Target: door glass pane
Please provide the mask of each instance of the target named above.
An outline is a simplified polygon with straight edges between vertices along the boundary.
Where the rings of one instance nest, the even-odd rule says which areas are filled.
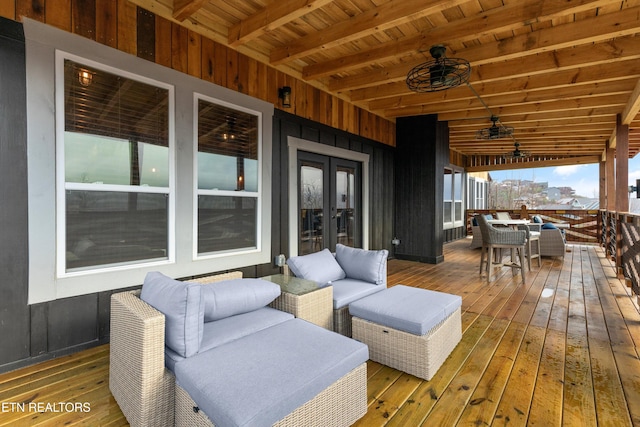
[[[355,186],[355,170],[352,168],[342,167],[338,167],[336,173],[336,198],[335,205],[337,210],[336,214],[337,226],[337,243],[353,247],[354,245]]]
[[[323,196],[324,192],[323,185],[323,165],[320,163],[314,163],[305,161],[301,163],[300,176],[300,205],[299,222],[300,226],[299,245],[299,254],[302,255],[323,250]]]

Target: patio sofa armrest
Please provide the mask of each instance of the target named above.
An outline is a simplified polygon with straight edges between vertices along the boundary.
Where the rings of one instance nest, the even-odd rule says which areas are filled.
[[[140,290],[113,294],[111,298],[110,361],[109,388],[131,426],[174,426],[175,376],[165,368],[165,318],[163,314],[139,298]]]

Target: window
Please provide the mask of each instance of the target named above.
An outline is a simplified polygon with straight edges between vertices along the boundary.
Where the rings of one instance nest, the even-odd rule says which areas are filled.
[[[259,164],[260,116],[255,112],[243,111],[221,104],[217,101],[197,96],[197,221],[197,256],[219,252],[244,249],[254,249],[258,247],[259,225],[258,213],[259,209]]]
[[[445,168],[444,173],[443,198],[443,222],[444,229],[459,227],[463,225],[463,216],[464,212],[463,199],[463,174],[461,170],[456,170],[449,168]]]
[[[93,269],[169,258],[172,238],[169,229],[172,170],[171,166],[169,112],[173,102],[172,88],[167,85],[120,72],[98,64],[79,61],[63,54],[58,63],[63,69],[58,71],[63,77],[63,134],[57,141],[57,156],[59,160],[58,191],[58,227],[59,231],[58,270],[60,275],[80,270]]]
[[[26,47],[29,259],[29,304],[140,285],[150,270],[178,278],[271,263],[271,157],[261,153],[271,153],[273,104],[249,96],[150,62],[33,20],[24,21]]]

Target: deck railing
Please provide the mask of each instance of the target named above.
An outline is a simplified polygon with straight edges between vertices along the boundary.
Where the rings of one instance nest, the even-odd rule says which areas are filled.
[[[629,213],[620,213],[602,210],[600,212],[603,224],[607,224],[602,229],[601,244],[606,250],[607,255],[613,260],[615,260],[618,272],[631,282],[631,287],[636,295],[640,295],[640,216]]]
[[[471,217],[477,214],[491,214],[495,217],[497,212],[508,212],[512,219],[530,219],[534,215],[539,215],[543,221],[558,224],[565,224],[569,226],[564,231],[568,242],[585,243],[600,243],[599,235],[601,235],[600,226],[601,219],[598,210],[530,210],[526,209],[508,210],[467,210],[467,233],[471,235]]]
[[[467,233],[471,235],[471,217],[477,214],[491,214],[495,216],[497,212],[508,212],[513,219],[529,219],[534,215],[538,215],[546,222],[569,224],[566,230],[566,237],[568,242],[598,244],[604,249],[608,257],[614,261],[620,275],[628,279],[635,295],[640,296],[640,215],[628,213],[621,213],[604,210],[532,210],[522,209],[518,210],[467,210]]]

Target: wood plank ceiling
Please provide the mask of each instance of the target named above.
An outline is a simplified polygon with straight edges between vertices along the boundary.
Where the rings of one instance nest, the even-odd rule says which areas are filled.
[[[640,152],[640,0],[302,0],[130,0],[138,5],[342,98],[378,115],[394,120],[398,117],[425,114],[438,114],[439,119],[450,123],[450,149],[469,157],[468,166],[484,163],[478,159],[493,155],[497,158],[514,149],[515,140],[537,160],[565,164],[595,162],[603,155],[608,140],[615,144],[617,116],[629,129],[630,158]],[[471,63],[470,87],[466,85],[440,92],[415,93],[406,88],[405,77],[411,68],[430,59],[429,48],[436,44],[446,45],[448,58],[464,58]],[[500,123],[514,128],[514,138],[476,140],[476,131],[491,126],[490,114],[499,117]]]

